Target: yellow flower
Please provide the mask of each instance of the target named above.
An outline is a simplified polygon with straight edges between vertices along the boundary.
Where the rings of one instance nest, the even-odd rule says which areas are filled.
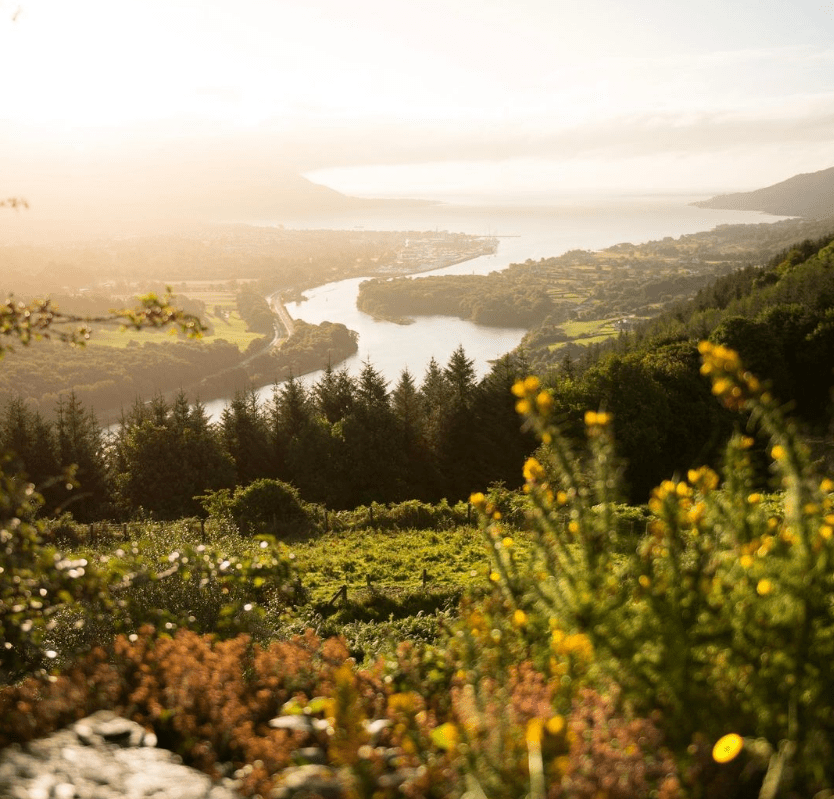
[[[828,478],[824,478],[820,484],[820,490],[824,493],[831,493],[834,489],[834,481]]]
[[[539,744],[541,741],[544,724],[539,718],[533,718],[527,724],[525,737],[528,744]]]
[[[575,535],[579,533],[580,528],[578,522],[574,520],[571,520],[568,525],[569,532]]]
[[[821,537],[825,540],[829,540],[834,532],[834,528],[828,525],[824,525],[820,527],[820,533]]]
[[[541,414],[546,415],[550,413],[554,406],[554,400],[552,395],[546,391],[541,391],[536,398],[536,406]]]
[[[532,409],[531,403],[526,399],[520,399],[516,404],[515,408],[518,413],[524,415],[529,414]]]
[[[740,565],[746,569],[751,567],[753,563],[752,556],[744,554],[740,559]]]
[[[556,736],[560,734],[564,731],[566,725],[564,717],[560,715],[555,715],[548,720],[545,725],[547,732],[551,735]]]
[[[568,496],[566,492],[562,491],[558,491],[556,495],[556,500],[559,505],[563,505],[567,504],[568,500]]]
[[[725,393],[729,391],[732,387],[731,381],[725,378],[720,378],[713,383],[712,389],[712,393],[717,396]]]
[[[529,457],[525,463],[523,469],[523,475],[528,482],[540,482],[544,480],[546,475],[544,469],[539,461],[533,457]]]
[[[520,609],[516,609],[513,615],[513,624],[517,627],[521,627],[525,625],[527,621],[527,616],[525,612]]]
[[[786,456],[786,452],[784,448],[780,445],[775,445],[771,451],[771,455],[774,460],[783,460]]]
[[[524,388],[526,393],[531,394],[538,392],[541,386],[539,379],[535,376],[528,376],[524,381]]]
[[[585,412],[584,419],[585,425],[589,427],[598,426],[606,426],[611,420],[611,414],[606,412],[597,412],[589,410]]]
[[[748,504],[756,504],[760,502],[763,496],[759,493],[751,493],[747,498]]]
[[[765,578],[759,581],[757,585],[757,593],[762,596],[769,594],[773,588],[772,582],[769,579]]]
[[[651,579],[647,575],[643,574],[638,579],[639,584],[645,589],[649,588],[651,584]]]
[[[470,495],[470,503],[479,510],[484,510],[486,503],[486,498],[484,494],[480,492],[477,492]]]
[[[713,759],[718,763],[722,764],[732,761],[741,751],[744,745],[744,741],[742,737],[735,733],[731,733],[721,737],[714,745],[712,753]]]
[[[512,538],[508,536],[503,539],[502,543],[504,547],[509,549],[513,546],[514,542]]]
[[[489,576],[490,581],[495,582],[499,582],[501,578],[500,579],[500,575],[495,571],[492,571]]]

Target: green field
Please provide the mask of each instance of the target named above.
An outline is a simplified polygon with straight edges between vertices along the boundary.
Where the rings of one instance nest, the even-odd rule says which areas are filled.
[[[212,291],[208,292],[196,292],[190,296],[204,302],[206,307],[205,322],[213,329],[201,337],[202,342],[210,343],[214,340],[224,340],[238,347],[241,352],[245,351],[252,341],[263,337],[263,335],[249,331],[237,311],[236,294],[232,291]],[[145,330],[141,331],[102,328],[94,330],[92,344],[121,348],[129,346],[133,342],[140,344],[145,341],[164,341],[172,331],[157,331]],[[214,314],[216,308],[222,312],[220,318]]]

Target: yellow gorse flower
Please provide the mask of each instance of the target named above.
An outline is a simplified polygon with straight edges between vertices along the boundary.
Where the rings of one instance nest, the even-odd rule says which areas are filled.
[[[511,388],[512,393],[517,397],[522,398],[535,394],[540,391],[541,385],[539,379],[534,376],[528,376],[526,379],[517,381]]]
[[[715,743],[712,753],[713,758],[716,762],[721,764],[729,762],[739,755],[744,745],[744,741],[742,737],[734,732],[723,736]]]
[[[591,410],[585,412],[584,417],[584,422],[587,427],[592,427],[596,426],[603,427],[610,423],[611,419],[611,414],[606,412],[589,411]]]
[[[552,394],[547,391],[540,391],[536,398],[536,406],[539,412],[543,415],[548,415],[552,410],[555,403]]]
[[[546,476],[544,469],[540,462],[535,457],[529,457],[525,463],[523,469],[523,475],[528,482],[543,482]]]
[[[477,492],[470,495],[470,503],[477,509],[481,511],[485,510],[486,504],[486,498],[484,494],[480,492]]]

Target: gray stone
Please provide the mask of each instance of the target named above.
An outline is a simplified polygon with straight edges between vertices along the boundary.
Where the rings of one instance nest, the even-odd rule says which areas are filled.
[[[272,799],[298,799],[315,796],[324,799],[343,799],[346,793],[344,784],[340,773],[335,769],[324,765],[314,764],[308,764],[285,769],[281,775],[280,784],[276,786],[272,794]]]
[[[106,711],[102,711],[48,737],[0,751],[0,797],[11,799],[239,799],[231,779],[217,785],[205,774],[185,766],[174,753],[155,748],[156,739],[139,725]]]

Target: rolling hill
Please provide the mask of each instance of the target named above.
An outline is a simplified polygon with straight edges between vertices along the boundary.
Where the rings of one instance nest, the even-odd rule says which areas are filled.
[[[731,210],[750,210],[785,216],[796,216],[815,219],[821,219],[834,216],[834,167],[815,172],[797,175],[774,185],[754,191],[728,194],[716,196],[710,199],[693,203],[696,207]]]

